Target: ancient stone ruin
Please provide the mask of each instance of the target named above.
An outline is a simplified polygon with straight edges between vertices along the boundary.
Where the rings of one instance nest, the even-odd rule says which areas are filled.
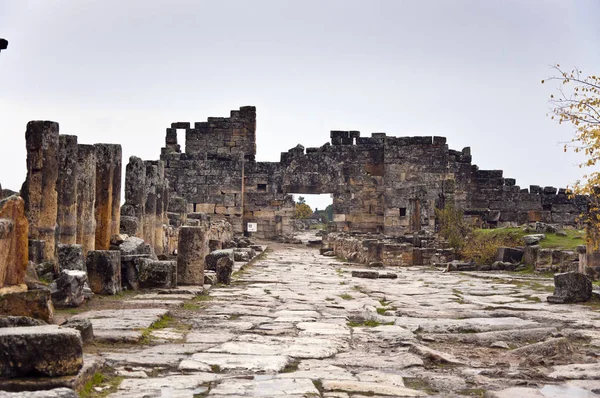
[[[205,122],[175,122],[166,130],[166,142],[157,161],[131,156],[123,172],[122,150],[119,144],[79,144],[77,136],[60,134],[58,122],[30,121],[26,127],[27,177],[19,193],[0,188],[0,365],[0,391],[56,390],[38,396],[74,396],[94,374],[109,369],[111,378],[123,383],[101,387],[97,393],[111,396],[279,396],[292,390],[294,396],[427,396],[422,384],[405,385],[404,379],[427,380],[429,391],[471,395],[481,386],[494,389],[512,384],[524,356],[529,362],[522,366],[543,366],[514,384],[584,372],[562,360],[578,350],[578,358],[587,356],[585,347],[573,348],[580,339],[598,347],[600,335],[588,329],[599,321],[592,311],[552,313],[544,305],[582,302],[594,297],[592,282],[583,274],[595,266],[597,255],[582,246],[575,251],[540,247],[548,227],[580,227],[577,216],[587,211],[587,199],[552,187],[520,187],[500,170],[481,170],[471,162],[470,149],[450,150],[444,137],[393,137],[379,132],[363,138],[358,131],[331,131],[330,141],[317,149],[297,146],[282,154],[279,162],[256,161],[256,108],[248,106],[232,111],[229,118],[210,118]],[[450,203],[464,210],[466,219],[480,227],[527,226],[523,247],[500,247],[495,262],[478,268],[458,261],[456,252],[436,236],[439,225],[435,211]],[[325,230],[315,235],[311,223],[296,220],[293,194],[332,194],[334,219]],[[518,280],[519,286],[467,272],[520,270],[529,267],[556,273],[554,296],[547,280],[526,286],[528,276]],[[257,257],[267,245],[253,240],[271,240],[276,252],[271,258]],[[477,362],[471,363],[469,344],[478,347]],[[178,131],[185,131],[185,152],[178,143]],[[486,362],[500,351],[502,365]],[[109,300],[95,300],[94,295],[115,296]],[[105,343],[86,352],[93,341]],[[481,378],[480,369],[492,369]],[[208,289],[219,289],[209,298]]]

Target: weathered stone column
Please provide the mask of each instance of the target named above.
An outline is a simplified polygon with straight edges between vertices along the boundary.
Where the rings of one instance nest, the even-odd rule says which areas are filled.
[[[29,230],[27,220],[25,216],[25,207],[23,199],[15,195],[7,198],[0,201],[0,288],[7,286],[18,285],[24,283],[25,272],[28,264],[28,234]]]
[[[154,248],[155,236],[156,203],[157,201],[156,192],[158,177],[158,167],[151,161],[145,161],[146,173],[146,188],[145,192],[146,196],[144,222],[144,240]]]
[[[156,204],[154,232],[155,233],[154,242],[154,249],[156,254],[159,255],[164,253],[164,232],[163,228],[164,208],[164,197],[163,199],[165,185],[164,168],[164,162],[160,160],[156,162],[158,175],[156,189]]]
[[[135,232],[135,236],[142,238],[144,237],[144,220],[146,196],[146,167],[142,159],[134,156],[131,156],[126,167],[125,188],[125,204],[124,206],[129,208],[128,211],[134,215],[138,222],[138,226]]]
[[[96,152],[96,190],[95,213],[96,226],[95,237],[95,250],[108,250],[110,246],[110,239],[112,231],[112,211],[113,207],[112,202],[113,198],[114,162],[114,151],[111,144],[95,144]]]
[[[82,246],[83,257],[85,257],[88,251],[95,249],[95,233],[96,229],[95,212],[96,188],[96,148],[92,145],[78,145],[77,166],[78,170],[77,177],[77,230],[76,243]]]
[[[57,220],[58,228],[58,241],[62,244],[75,244],[77,237],[77,173],[78,153],[77,136],[69,135],[59,135],[58,172],[57,188],[58,198]]]
[[[177,261],[177,279],[179,284],[193,284],[202,285],[204,282],[204,269],[205,257],[208,252],[208,240],[205,236],[205,231],[204,227],[196,226],[182,226],[179,231]]]
[[[121,145],[115,144],[117,145],[112,145],[113,167],[113,177],[112,184],[113,182],[112,195],[112,210],[111,217],[112,221],[111,230],[111,236],[114,235],[119,234],[120,230],[121,183],[122,181],[122,150]]]
[[[59,127],[58,123],[50,121],[31,121],[27,124],[26,137],[27,161],[27,177],[21,193],[25,201],[25,210],[29,222],[31,239],[45,240],[44,251],[44,259],[48,261],[55,261],[55,234],[57,218],[57,193],[56,186],[58,175],[58,169]]]

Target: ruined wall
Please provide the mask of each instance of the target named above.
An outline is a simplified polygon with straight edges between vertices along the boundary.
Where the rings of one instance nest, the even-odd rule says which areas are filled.
[[[577,215],[586,210],[586,200],[582,197],[570,198],[565,190],[532,186],[528,190],[518,187],[514,179],[504,178],[501,170],[481,170],[471,163],[470,148],[459,151],[449,149],[445,137],[389,137],[384,133],[374,133],[369,137],[361,137],[358,131],[331,131],[331,142],[317,148],[305,148],[300,145],[281,154],[280,162],[255,162],[256,112],[255,107],[244,107],[232,112],[229,118],[209,118],[207,122],[190,123],[177,121],[167,129],[166,144],[161,153],[165,177],[170,183],[169,193],[187,200],[187,213],[202,213],[222,216],[232,224],[236,233],[244,233],[248,222],[258,223],[258,232],[252,234],[262,239],[291,233],[290,220],[294,213],[295,205],[290,194],[333,194],[334,224],[338,231],[364,231],[398,235],[436,228],[435,209],[453,203],[480,225],[499,226],[514,225],[530,221],[542,221],[575,226]],[[186,150],[183,154],[176,138],[178,128],[186,131]]]

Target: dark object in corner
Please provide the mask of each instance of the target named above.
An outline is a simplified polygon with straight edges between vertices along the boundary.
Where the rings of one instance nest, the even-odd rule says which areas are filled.
[[[8,43],[9,42],[5,39],[0,38],[0,51],[7,49]]]

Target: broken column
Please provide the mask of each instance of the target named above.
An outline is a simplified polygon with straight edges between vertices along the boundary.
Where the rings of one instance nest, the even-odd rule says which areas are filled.
[[[17,196],[11,196],[0,201],[0,287],[18,285],[24,283],[25,273],[28,263],[28,224],[25,214],[25,205],[23,199]]]
[[[144,223],[143,230],[144,234],[143,239],[153,247],[155,246],[156,205],[157,201],[157,197],[156,193],[158,178],[158,166],[151,161],[145,161],[146,173],[146,178],[145,191],[146,197],[145,206]]]
[[[121,154],[121,150],[120,145],[108,144],[95,144],[96,152],[96,191],[95,214],[96,223],[95,242],[95,250],[108,250],[110,246],[110,238],[115,230],[118,234],[119,226],[119,222],[115,218],[120,216],[120,211],[113,217],[113,211],[121,205],[118,201],[115,205],[113,201],[120,200],[120,193],[113,192],[117,189],[120,191],[120,184],[121,176],[120,168],[121,162],[120,158]],[[117,223],[113,228],[113,222]]]
[[[208,241],[205,237],[205,231],[204,227],[194,226],[184,226],[179,229],[177,261],[177,280],[179,284],[195,284],[202,285],[204,282],[204,260],[208,250]]]
[[[57,218],[57,192],[56,187],[58,175],[58,169],[59,127],[58,123],[47,121],[31,121],[27,124],[26,137],[27,161],[27,176],[21,194],[25,201],[25,210],[29,222],[30,238],[45,241],[44,250],[44,259],[48,261],[55,261],[55,234]]]
[[[96,188],[96,148],[92,145],[78,145],[77,166],[78,170],[77,177],[77,231],[76,242],[82,246],[84,258],[89,250],[94,250],[95,246],[95,233],[96,229],[95,212]]]
[[[164,253],[164,232],[163,228],[164,208],[164,192],[165,186],[164,165],[164,161],[156,161],[157,169],[156,199],[156,205],[154,231],[154,249],[156,254],[159,255]]]
[[[116,235],[120,233],[120,217],[121,195],[122,166],[122,150],[121,145],[112,145],[113,171],[113,177],[112,184],[113,182],[112,195],[112,206],[111,217],[112,221],[111,228],[111,236]]]
[[[141,158],[131,156],[126,167],[125,186],[125,203],[122,208],[121,227],[119,232],[143,238],[144,234],[143,229],[144,223],[145,205],[146,197],[145,193],[146,187],[146,167]]]
[[[110,295],[114,295],[121,291],[121,252],[117,250],[94,250],[88,252],[86,260],[86,267],[88,275],[88,279],[89,285],[92,291],[97,294]]]
[[[58,243],[65,244],[75,244],[77,236],[77,173],[78,153],[77,136],[69,135],[60,135],[59,140],[58,163],[58,178],[57,183],[58,205],[57,214],[58,236]]]

